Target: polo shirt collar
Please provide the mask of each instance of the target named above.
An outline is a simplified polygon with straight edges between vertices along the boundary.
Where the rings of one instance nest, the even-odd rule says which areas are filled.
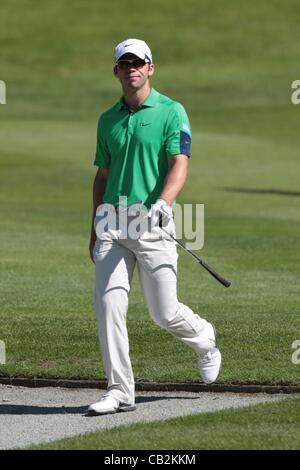
[[[159,93],[153,88],[152,88],[149,95],[139,107],[139,108],[150,107],[155,107],[157,101],[159,96]],[[128,109],[128,107],[125,102],[124,99],[124,97],[122,97],[119,102],[120,106],[119,110],[124,110]]]
[[[141,107],[155,107],[157,101],[159,96],[159,93],[153,88],[152,88],[150,93],[148,96],[141,105]]]

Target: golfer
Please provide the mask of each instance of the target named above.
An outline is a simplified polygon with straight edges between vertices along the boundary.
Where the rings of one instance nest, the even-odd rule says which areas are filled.
[[[177,252],[175,243],[167,234],[176,235],[171,206],[186,182],[190,154],[191,132],[188,117],[182,105],[151,88],[150,80],[155,70],[150,49],[144,41],[137,39],[129,39],[122,42],[115,48],[113,73],[120,82],[123,96],[116,104],[101,115],[98,124],[95,164],[98,168],[93,185],[93,212],[90,245],[90,256],[96,267],[95,305],[99,339],[104,367],[108,383],[107,391],[98,402],[91,404],[88,409],[89,414],[103,414],[135,410],[135,383],[130,359],[126,319],[130,287],[134,269],[137,264],[143,296],[153,321],[193,349],[197,353],[199,371],[203,381],[208,384],[216,381],[221,367],[221,353],[217,347],[214,326],[177,300]],[[113,219],[113,215],[126,214],[125,226],[133,220],[129,210],[139,202],[146,210],[147,228],[138,236],[132,236],[124,230],[124,224],[108,224],[101,230],[96,229],[96,221],[101,219],[101,208],[108,207],[108,221]],[[162,231],[159,225],[160,213],[165,230],[169,233]]]

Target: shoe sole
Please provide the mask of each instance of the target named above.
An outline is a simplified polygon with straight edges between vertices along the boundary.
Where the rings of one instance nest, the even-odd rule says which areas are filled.
[[[128,412],[136,410],[136,406],[132,405],[127,406],[121,405],[118,409],[105,411],[103,412],[97,412],[93,410],[88,410],[85,416],[95,416],[111,414],[115,414],[119,412]]]
[[[212,382],[203,382],[208,385],[212,384],[216,382],[221,372],[222,368],[222,355],[218,347],[217,342],[217,333],[216,328],[214,322],[211,321],[209,322],[212,326],[214,331],[215,339],[215,349],[216,347],[219,351],[221,356],[221,361],[219,370],[218,375],[214,381]]]
[[[215,346],[218,350],[217,341],[217,333],[215,325],[213,322],[209,322],[212,326],[214,331],[215,339]]]
[[[222,355],[219,349],[217,348],[219,352],[221,357],[220,358],[221,360],[219,369],[218,374],[215,380],[211,382],[206,382],[203,380],[206,385],[210,385],[215,383],[217,380],[221,372],[222,366]]]
[[[217,340],[217,333],[215,325],[212,321],[211,323],[212,325],[214,330],[216,347],[219,351],[221,356],[221,360],[219,372],[217,377],[215,381],[216,381],[220,374],[222,369],[223,363],[223,357],[218,347]],[[211,382],[214,383],[216,382]]]

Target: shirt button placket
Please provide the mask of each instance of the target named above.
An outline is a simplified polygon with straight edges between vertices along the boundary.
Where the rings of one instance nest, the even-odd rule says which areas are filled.
[[[133,126],[134,118],[134,114],[132,111],[129,115],[128,126],[128,134],[131,135],[133,134]]]

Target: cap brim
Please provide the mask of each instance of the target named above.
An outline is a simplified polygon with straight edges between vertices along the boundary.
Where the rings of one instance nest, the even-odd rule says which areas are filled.
[[[128,47],[124,53],[118,57],[116,57],[116,62],[117,62],[125,55],[129,53],[135,55],[136,57],[149,62],[151,63],[151,58],[144,53],[137,51],[136,48],[134,48]]]

